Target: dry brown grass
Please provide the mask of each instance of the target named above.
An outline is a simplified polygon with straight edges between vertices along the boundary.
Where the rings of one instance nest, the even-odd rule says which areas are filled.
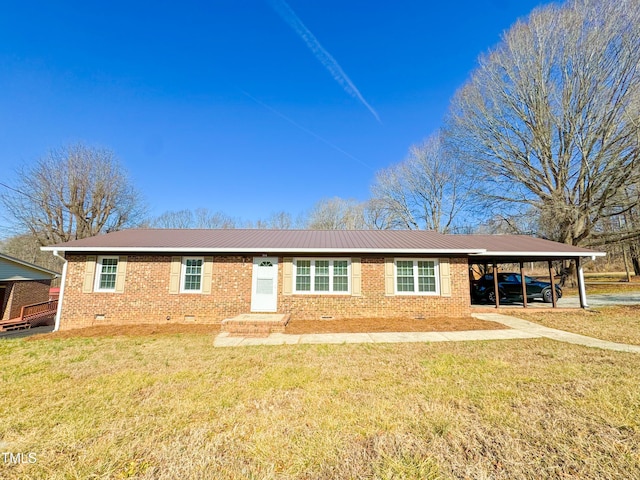
[[[617,293],[619,294],[640,292],[640,283],[634,281],[630,283],[622,282],[603,283],[601,284],[593,283],[585,285],[587,296],[591,294],[610,294]],[[567,285],[563,289],[563,295],[578,295],[578,290],[577,286],[572,287]]]
[[[357,333],[380,332],[441,332],[452,331],[504,329],[509,328],[504,325],[494,322],[480,320],[472,317],[451,318],[446,316],[437,318],[414,319],[404,318],[360,318],[333,320],[291,320],[287,326],[285,333],[292,334],[331,333]]]
[[[0,340],[0,452],[35,452],[37,463],[13,465],[0,462],[1,479],[135,478],[142,479],[211,478],[240,479],[540,479],[640,479],[640,355],[584,348],[543,339],[512,341],[411,344],[309,345],[212,349],[212,335],[179,334],[171,335],[48,338],[43,341]]]
[[[626,272],[585,272],[585,279],[588,281],[601,281],[622,282],[627,282]],[[633,282],[640,283],[640,276],[635,276],[632,274],[629,281]]]
[[[549,310],[523,311],[511,313],[512,315],[550,327],[616,342],[640,345],[640,304],[630,306],[601,307],[588,310],[580,310],[556,312]]]

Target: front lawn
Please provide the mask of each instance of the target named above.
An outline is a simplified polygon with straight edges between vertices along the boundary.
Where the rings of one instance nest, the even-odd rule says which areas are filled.
[[[301,345],[272,347],[212,348],[213,334],[157,334],[152,335],[0,341],[0,452],[24,453],[36,463],[0,463],[0,477],[9,479],[118,478],[162,479],[189,478],[270,479],[381,479],[492,478],[498,479],[579,478],[639,478],[640,470],[640,355],[597,350],[541,339],[536,340],[418,344]]]
[[[640,304],[630,306],[600,307],[594,309],[556,312],[547,310],[524,311],[512,314],[515,316],[550,327],[616,342],[640,345]]]

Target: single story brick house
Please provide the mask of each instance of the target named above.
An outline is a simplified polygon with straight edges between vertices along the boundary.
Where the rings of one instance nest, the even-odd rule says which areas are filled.
[[[49,292],[52,279],[58,277],[58,273],[19,259],[0,253],[0,321],[8,320],[19,316],[23,306],[47,301],[49,297]]]
[[[530,237],[508,236],[446,235],[428,231],[370,230],[366,231],[134,229],[115,232],[43,248],[65,259],[56,328],[70,329],[104,323],[123,324],[144,323],[191,322],[214,323],[243,313],[258,312],[286,313],[297,319],[365,317],[411,317],[464,316],[470,313],[469,263],[570,258],[592,257],[602,253]]]

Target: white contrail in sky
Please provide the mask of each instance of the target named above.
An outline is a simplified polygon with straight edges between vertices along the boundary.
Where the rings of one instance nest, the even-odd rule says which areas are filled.
[[[319,135],[303,126],[287,116],[256,98],[244,90],[239,91],[255,102],[293,125],[299,129],[321,141],[332,148],[362,165],[370,169],[372,167],[358,158],[325,139]]]
[[[271,6],[288,25],[304,40],[308,47],[333,77],[344,89],[349,94],[360,101],[371,113],[379,123],[382,123],[377,113],[369,103],[364,98],[360,92],[330,53],[324,48],[313,34],[284,0],[270,0]]]

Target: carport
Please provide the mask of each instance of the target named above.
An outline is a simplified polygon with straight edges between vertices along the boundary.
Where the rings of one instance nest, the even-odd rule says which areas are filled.
[[[498,293],[498,267],[502,264],[519,264],[521,279],[524,279],[524,262],[546,262],[548,267],[549,279],[551,286],[553,308],[557,308],[557,302],[552,262],[560,260],[571,260],[575,262],[580,303],[581,308],[588,308],[584,279],[583,263],[585,259],[589,258],[593,260],[597,257],[607,255],[605,253],[527,236],[511,235],[459,235],[455,237],[464,237],[470,247],[485,249],[484,253],[471,254],[468,259],[470,267],[474,265],[492,266],[494,285],[494,291]],[[527,309],[527,301],[526,282],[522,281],[523,306]],[[500,306],[500,295],[496,294],[495,308]]]

